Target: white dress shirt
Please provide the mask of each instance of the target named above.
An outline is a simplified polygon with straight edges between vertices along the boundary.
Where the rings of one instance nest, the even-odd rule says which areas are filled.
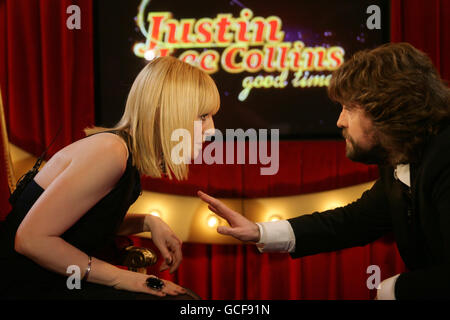
[[[260,233],[260,240],[256,245],[259,251],[263,253],[268,252],[295,252],[295,235],[291,225],[287,220],[279,220],[281,221],[262,222],[257,223]],[[394,289],[396,280],[400,274],[398,274],[381,282],[378,288],[377,294],[377,298],[381,300],[391,300],[395,299]],[[394,177],[410,187],[411,186],[410,177],[410,168],[409,164],[401,164],[403,165],[398,165],[394,171]]]

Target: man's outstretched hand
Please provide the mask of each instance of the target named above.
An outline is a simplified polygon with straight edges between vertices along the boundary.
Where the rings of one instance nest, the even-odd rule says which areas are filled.
[[[239,240],[247,242],[258,242],[260,239],[260,234],[258,226],[253,222],[247,219],[239,213],[232,210],[219,200],[206,194],[202,191],[198,191],[199,198],[208,204],[208,208],[213,212],[226,220],[230,226],[220,226],[217,228],[217,232],[224,235],[228,235],[233,237]]]

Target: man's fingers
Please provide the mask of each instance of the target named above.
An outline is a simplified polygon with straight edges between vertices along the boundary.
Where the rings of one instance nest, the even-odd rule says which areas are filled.
[[[203,191],[198,191],[197,195],[199,196],[201,200],[202,200],[208,204],[216,208],[218,207],[218,200],[210,196],[205,193],[201,192]]]
[[[198,191],[198,196],[204,201],[210,205],[218,209],[219,210],[223,210],[226,206],[219,200],[206,194],[201,191]]]
[[[208,208],[213,212],[219,215],[220,215],[219,211],[217,209],[210,205],[208,205]]]
[[[224,203],[219,200],[212,197],[206,194],[201,191],[198,191],[197,195],[198,194],[200,198],[208,204],[208,208],[215,213],[220,216],[227,220],[229,222],[231,222],[237,213],[232,210],[225,205]]]
[[[210,196],[209,196],[205,193],[199,190],[197,193],[198,197],[202,199],[204,201],[208,203],[210,202]]]
[[[231,217],[227,216],[228,215],[223,214],[223,212],[218,210],[218,209],[210,205],[208,205],[208,207],[212,212],[225,219],[229,222],[230,225],[231,223]]]

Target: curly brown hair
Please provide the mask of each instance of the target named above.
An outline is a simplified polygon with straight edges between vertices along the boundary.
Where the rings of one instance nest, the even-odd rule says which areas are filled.
[[[450,90],[441,78],[427,55],[407,43],[389,43],[374,49],[361,51],[356,53],[338,69],[333,73],[328,90],[328,95],[333,101],[350,106],[363,108],[368,116],[372,119],[381,143],[391,155],[390,164],[414,162],[419,162],[425,147],[430,138],[438,133],[450,123]]]

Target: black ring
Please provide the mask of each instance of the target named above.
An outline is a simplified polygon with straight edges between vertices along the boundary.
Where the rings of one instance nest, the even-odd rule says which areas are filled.
[[[148,279],[147,277],[146,283],[147,287],[148,287],[151,289],[161,291],[164,286],[164,282],[160,279],[156,277],[149,277]]]

